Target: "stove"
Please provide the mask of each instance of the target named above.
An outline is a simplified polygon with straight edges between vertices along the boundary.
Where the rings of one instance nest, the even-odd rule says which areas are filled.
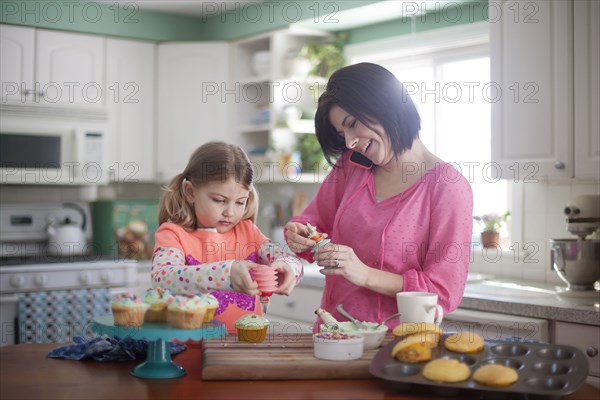
[[[72,320],[77,313],[72,307],[82,305],[84,314],[106,312],[108,299],[114,294],[130,290],[135,287],[138,261],[93,255],[88,204],[38,203],[0,203],[0,346],[17,342],[47,342],[50,336],[50,341],[63,342],[72,340],[72,335],[65,335],[65,327],[84,326],[79,314],[79,320]],[[48,225],[55,221],[64,218],[75,222],[88,219],[83,231],[86,243],[81,248],[87,250],[68,254],[50,251]],[[63,333],[60,337],[53,335],[49,325]]]

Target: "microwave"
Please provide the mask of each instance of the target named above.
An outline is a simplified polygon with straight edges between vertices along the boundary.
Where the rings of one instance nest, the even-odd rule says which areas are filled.
[[[72,185],[94,185],[109,183],[107,159],[107,130],[105,122],[46,121],[42,119],[12,124],[0,124],[0,184],[29,184],[44,185],[49,184]]]

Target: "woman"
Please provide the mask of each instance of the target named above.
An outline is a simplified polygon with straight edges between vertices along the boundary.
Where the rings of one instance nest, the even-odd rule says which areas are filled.
[[[452,311],[460,304],[466,283],[472,227],[472,193],[469,183],[457,170],[431,153],[419,139],[420,118],[415,106],[403,86],[392,73],[379,65],[361,63],[342,68],[333,74],[319,100],[315,121],[316,134],[328,163],[336,163],[313,200],[301,214],[293,218],[286,226],[286,241],[292,250],[309,261],[316,261],[327,279],[320,307],[343,319],[335,309],[336,304],[343,304],[345,309],[361,321],[379,321],[398,311],[395,293],[403,291],[435,292],[445,313]],[[307,222],[328,235],[332,242],[319,250],[314,258],[310,250],[316,243],[308,237]],[[387,324],[392,328],[399,323],[395,318]],[[358,155],[362,158],[358,163],[354,160]]]

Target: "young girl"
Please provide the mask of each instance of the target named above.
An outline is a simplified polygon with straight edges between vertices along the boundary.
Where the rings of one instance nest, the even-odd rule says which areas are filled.
[[[210,142],[199,147],[192,155],[184,171],[173,178],[162,197],[159,207],[159,227],[155,234],[155,246],[152,265],[152,279],[155,286],[160,286],[174,293],[211,293],[220,301],[214,317],[225,323],[229,332],[235,332],[234,323],[241,315],[253,313],[262,314],[258,296],[257,283],[251,279],[250,268],[269,264],[277,270],[279,286],[275,293],[289,295],[303,273],[301,261],[294,254],[284,254],[277,245],[270,242],[254,224],[258,207],[258,196],[253,186],[254,172],[247,156],[240,147],[220,142]]]

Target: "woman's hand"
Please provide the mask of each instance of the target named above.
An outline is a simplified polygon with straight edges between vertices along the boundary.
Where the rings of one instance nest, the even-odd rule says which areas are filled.
[[[285,225],[286,233],[286,241],[290,249],[296,253],[300,253],[310,249],[317,243],[313,240],[308,238],[309,232],[305,225],[297,222],[289,222]],[[323,234],[324,239],[328,235]]]
[[[274,292],[278,294],[288,295],[292,292],[296,284],[296,279],[295,274],[291,266],[283,261],[275,261],[270,266],[277,269],[278,289]]]
[[[261,265],[245,260],[239,260],[241,261],[236,261],[232,264],[230,277],[233,290],[250,295],[259,295],[260,293],[257,282],[253,281],[248,270]]]
[[[373,270],[363,263],[356,255],[351,247],[330,243],[320,248],[315,256],[315,260],[319,266],[325,267],[319,271],[324,275],[338,275],[343,277],[355,285],[366,288],[370,272]]]

